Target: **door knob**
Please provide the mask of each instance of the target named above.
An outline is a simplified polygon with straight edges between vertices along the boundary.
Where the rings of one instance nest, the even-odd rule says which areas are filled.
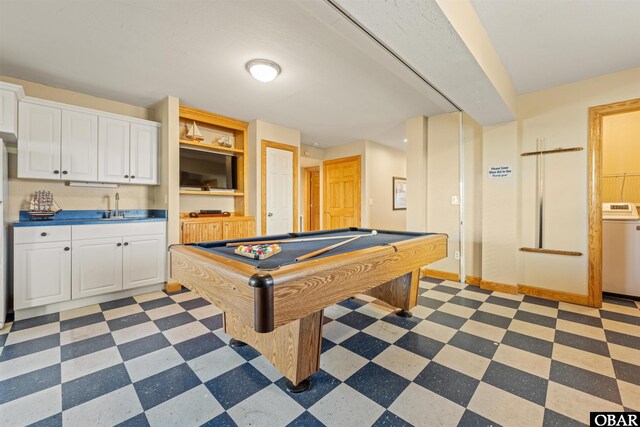
[[[274,214],[270,212],[266,215],[268,215],[268,217],[272,217],[273,215]]]

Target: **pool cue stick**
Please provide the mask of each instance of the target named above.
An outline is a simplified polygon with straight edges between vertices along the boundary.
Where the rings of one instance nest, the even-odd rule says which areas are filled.
[[[321,249],[311,252],[296,258],[294,261],[297,262],[321,255],[329,251],[351,242],[361,237],[364,237],[368,235],[358,235],[342,242],[337,243]]]
[[[341,239],[346,239],[351,237],[360,236],[366,236],[378,234],[373,232],[374,230],[370,234],[362,235],[351,235],[331,236],[327,237],[305,238],[298,239],[292,238],[279,240],[275,240],[246,242],[235,242],[227,243],[225,247],[236,247],[242,245],[254,245],[271,244],[294,243],[316,241],[326,240]]]

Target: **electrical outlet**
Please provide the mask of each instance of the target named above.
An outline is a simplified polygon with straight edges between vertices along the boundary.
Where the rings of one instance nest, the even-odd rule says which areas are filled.
[[[373,206],[374,204],[374,200],[375,199],[371,198],[369,200],[369,206]]]
[[[456,260],[459,260],[460,258],[460,251],[455,251],[454,256]]]

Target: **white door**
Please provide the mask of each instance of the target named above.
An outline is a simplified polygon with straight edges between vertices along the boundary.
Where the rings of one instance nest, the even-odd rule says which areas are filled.
[[[126,289],[155,284],[161,283],[165,281],[164,277],[166,253],[165,236],[162,234],[130,237],[124,237],[123,250],[123,289]]]
[[[62,179],[68,180],[87,181],[97,181],[98,151],[98,119],[97,115],[62,110],[62,119],[61,156],[61,171]]]
[[[266,224],[266,230],[263,230],[263,234],[278,234],[292,232],[293,228],[293,153],[290,151],[266,147],[266,209],[267,213]]]
[[[131,127],[130,154],[130,182],[140,184],[157,184],[157,165],[158,161],[157,156],[158,132],[158,127],[133,123],[132,122]]]
[[[130,123],[127,121],[103,117],[99,117],[98,130],[99,128],[98,145],[98,182],[129,183],[129,175]]]
[[[64,301],[71,299],[71,254],[69,240],[60,242],[54,242],[27,244],[17,244],[14,248],[14,309],[21,309]]]
[[[61,129],[61,109],[21,102],[19,106],[19,130],[18,153],[18,178],[60,179],[60,151]]]
[[[72,248],[73,254],[72,261],[72,299],[76,299],[122,290],[122,237],[117,237],[73,241]]]

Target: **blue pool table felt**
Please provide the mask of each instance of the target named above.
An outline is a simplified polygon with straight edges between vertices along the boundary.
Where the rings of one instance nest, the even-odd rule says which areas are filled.
[[[350,230],[346,229],[317,232],[294,233],[295,237],[288,235],[263,236],[255,238],[194,244],[195,246],[219,255],[252,265],[261,270],[268,270],[277,269],[278,267],[295,263],[295,258],[343,241],[339,239],[335,239],[305,242],[296,242],[297,239],[315,237],[344,236],[364,235],[362,237],[311,259],[317,259],[345,253],[375,246],[392,244],[397,242],[430,234],[426,233],[398,232],[377,230],[377,235],[371,235],[371,230],[365,229]],[[234,253],[235,247],[226,247],[227,242],[245,242],[271,240],[291,240],[293,243],[282,243],[280,253],[264,260],[255,260],[238,255]]]

